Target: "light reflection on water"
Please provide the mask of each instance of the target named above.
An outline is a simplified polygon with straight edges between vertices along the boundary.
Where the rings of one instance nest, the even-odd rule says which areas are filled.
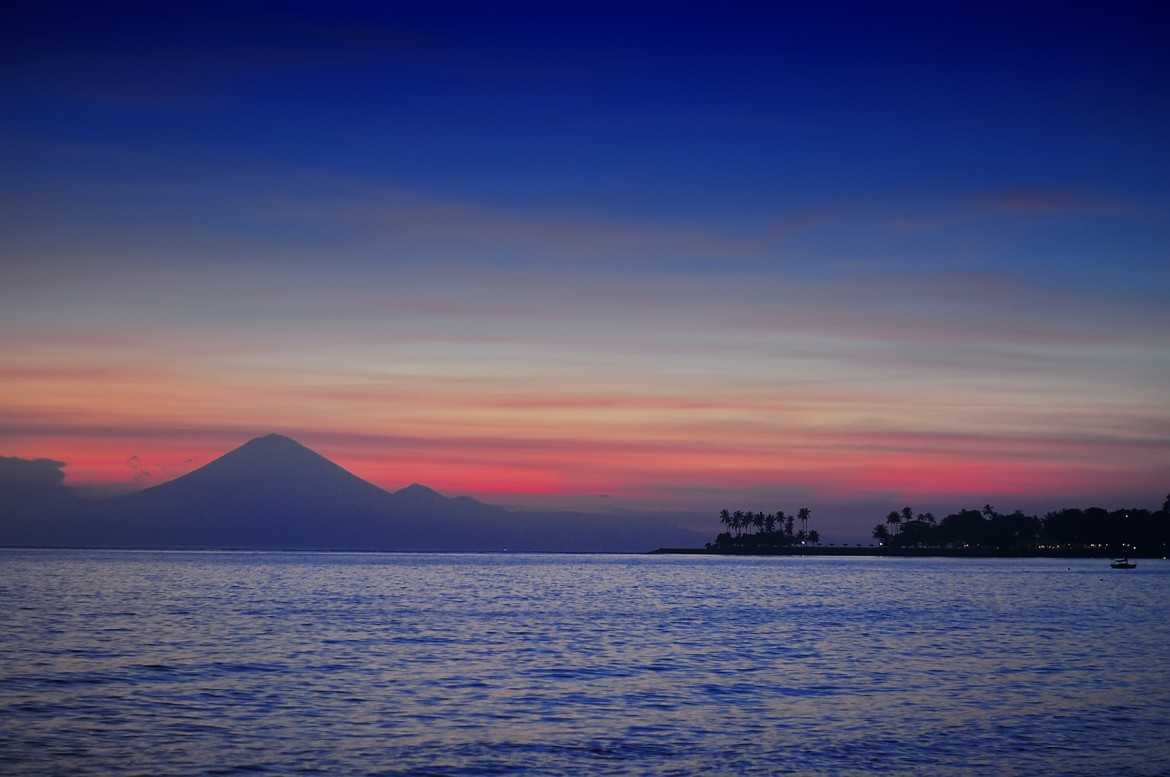
[[[269,771],[276,773],[479,773],[522,769],[546,773],[987,773],[1167,773],[1170,750],[1170,563],[1143,560],[1134,572],[1109,571],[1106,561],[811,558],[768,559],[620,556],[172,553],[0,551],[0,772],[104,774]]]

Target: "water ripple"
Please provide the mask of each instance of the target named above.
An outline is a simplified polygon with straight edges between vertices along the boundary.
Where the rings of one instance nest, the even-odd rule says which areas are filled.
[[[726,559],[701,557],[50,552],[0,551],[0,772],[15,774],[419,774],[564,773],[681,775],[699,772],[751,774],[1164,774],[1170,750],[1170,564],[1144,561],[1135,573],[1111,574],[1096,561],[908,559]]]

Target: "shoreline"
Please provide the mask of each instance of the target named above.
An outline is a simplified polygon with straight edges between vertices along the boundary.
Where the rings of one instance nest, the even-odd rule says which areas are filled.
[[[882,557],[899,558],[911,557],[986,558],[1116,559],[1122,556],[1106,551],[1077,552],[1073,551],[1037,552],[1033,551],[1017,552],[956,549],[902,549],[893,551],[871,546],[853,547],[814,547],[762,550],[722,550],[699,548],[662,547],[648,551],[614,551],[468,550],[408,550],[337,548],[189,547],[77,546],[33,546],[3,545],[0,551],[45,552],[71,551],[80,552],[276,554],[461,555],[611,555],[615,556],[662,555],[748,556],[753,557],[788,556]],[[1126,557],[1132,560],[1166,560],[1167,556],[1155,553],[1131,553]]]
[[[1049,552],[1027,551],[990,551],[986,550],[929,548],[889,550],[877,547],[819,547],[789,548],[762,550],[758,549],[737,549],[723,550],[699,548],[676,548],[664,547],[649,551],[648,555],[700,555],[723,556],[860,556],[883,557],[942,557],[965,558],[1053,558],[1076,559],[1115,559],[1123,556],[1107,551],[1053,551]],[[1166,556],[1159,553],[1135,553],[1126,556],[1131,559],[1166,560]]]

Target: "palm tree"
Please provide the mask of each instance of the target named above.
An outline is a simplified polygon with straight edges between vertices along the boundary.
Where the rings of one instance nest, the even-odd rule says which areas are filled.
[[[772,513],[768,513],[765,517],[765,530],[768,535],[772,534],[775,530],[777,520],[776,515]]]
[[[724,509],[719,513],[720,520],[720,524],[726,526],[730,530],[732,522],[732,516],[728,510]]]
[[[745,525],[745,518],[743,512],[737,509],[732,516],[732,525],[736,532],[736,537],[740,536],[741,530]]]
[[[885,524],[879,523],[874,527],[872,535],[876,539],[883,545],[890,540],[890,534]]]
[[[902,509],[901,514],[903,524],[911,522],[914,518],[914,514],[912,509],[908,505]]]
[[[886,523],[890,526],[891,534],[897,534],[899,530],[902,519],[899,513],[895,511],[891,511],[886,518]]]
[[[807,537],[808,535],[807,527],[808,521],[811,515],[811,510],[806,507],[799,508],[798,515],[802,525],[802,535]]]
[[[814,529],[808,533],[808,541],[812,544],[817,546],[820,542],[820,536],[818,531]]]

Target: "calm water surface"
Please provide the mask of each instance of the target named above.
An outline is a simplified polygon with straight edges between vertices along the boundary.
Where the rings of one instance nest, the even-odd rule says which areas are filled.
[[[1169,774],[1170,758],[1170,562],[1141,561],[1136,572],[1112,572],[1105,561],[905,559],[760,559],[606,556],[283,554],[0,551],[0,773],[171,774],[255,772],[353,774],[533,772],[623,774],[760,773]]]

